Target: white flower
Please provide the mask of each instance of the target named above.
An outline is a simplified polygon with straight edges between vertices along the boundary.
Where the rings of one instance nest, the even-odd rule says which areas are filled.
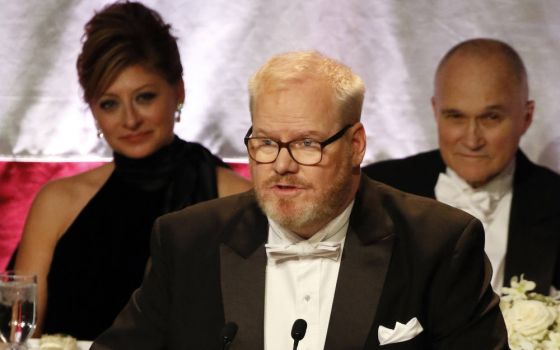
[[[511,281],[511,287],[504,287],[502,290],[503,294],[501,298],[500,304],[508,333],[508,341],[509,345],[512,350],[556,350],[560,349],[560,301],[551,297],[532,292],[536,286],[534,282],[524,279],[522,275],[520,278],[514,277]]]
[[[549,340],[545,340],[543,343],[543,349],[548,350],[556,350],[560,349],[560,333],[556,332],[552,332],[548,334],[549,338]]]
[[[504,310],[503,314],[508,332],[512,331],[520,334],[530,339],[541,340],[547,332],[549,326],[555,322],[557,316],[555,308],[547,306],[545,303],[535,300],[518,300],[508,309]]]
[[[520,334],[508,332],[509,333],[508,340],[509,345],[512,350],[514,349],[519,350],[535,350],[535,347],[532,342],[526,339],[522,336]]]
[[[40,343],[40,350],[77,350],[77,343],[76,339],[70,336],[58,334],[52,335],[45,334],[41,336]]]
[[[503,293],[502,300],[505,301],[511,301],[516,300],[527,299],[527,293],[535,289],[537,285],[533,281],[525,280],[523,275],[519,278],[515,276],[511,278],[510,285],[512,287],[502,287],[502,295]]]

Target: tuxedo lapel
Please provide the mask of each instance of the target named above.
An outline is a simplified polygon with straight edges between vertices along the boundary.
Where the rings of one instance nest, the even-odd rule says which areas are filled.
[[[363,349],[373,324],[391,256],[394,238],[392,224],[387,214],[382,210],[381,201],[371,181],[362,180],[350,221],[350,225],[345,242],[327,335],[325,349]]]
[[[428,153],[426,157],[427,161],[423,166],[422,170],[419,170],[420,174],[420,179],[417,180],[422,188],[417,194],[431,198],[435,199],[435,187],[440,173],[445,173],[446,169],[446,166],[442,158],[439,150]],[[414,176],[406,175],[413,179],[416,177]]]
[[[224,308],[224,315],[226,322],[235,322],[239,328],[237,335],[230,349],[257,350],[263,350],[265,285],[266,255],[264,245],[268,232],[268,223],[265,217],[255,205],[253,209],[244,212],[243,216],[228,226],[229,232],[225,234],[225,240],[220,246],[220,257],[222,292],[222,296]]]
[[[520,254],[527,244],[526,239],[531,238],[530,235],[525,235],[522,233],[528,230],[527,224],[526,215],[532,217],[531,206],[529,202],[531,194],[531,189],[527,188],[527,183],[531,165],[525,157],[520,157],[518,153],[516,161],[516,166],[514,175],[513,190],[508,231],[508,243],[506,253],[504,284],[508,285],[511,278],[515,273],[514,271],[521,271],[526,263],[524,256],[526,254]]]
[[[229,349],[262,349],[264,343],[263,339],[265,274],[266,258],[264,246],[259,247],[254,253],[247,258],[241,256],[228,246],[222,244],[221,249],[222,287],[222,295],[226,322],[236,322],[239,328],[235,341]]]
[[[537,282],[537,291],[542,293],[547,294],[554,277],[555,260],[557,256],[557,232],[559,210],[556,202],[557,198],[548,199],[552,196],[544,196],[543,191],[553,191],[538,173],[538,167],[532,163],[522,152],[518,151],[516,159],[516,163],[508,233],[508,242],[505,265],[504,284],[508,285],[512,276],[523,274],[527,278]],[[539,259],[534,259],[538,253]]]
[[[371,330],[382,290],[391,255],[391,251],[393,244],[393,235],[375,244],[364,245],[360,242],[356,234],[349,232],[345,244],[329,325],[325,349],[362,349]]]
[[[407,158],[388,160],[368,165],[363,169],[365,174],[371,178],[399,189],[403,191],[430,198],[435,198],[435,193],[434,189],[440,173],[445,171],[446,167],[443,161],[439,150],[432,150],[432,151],[421,153]]]

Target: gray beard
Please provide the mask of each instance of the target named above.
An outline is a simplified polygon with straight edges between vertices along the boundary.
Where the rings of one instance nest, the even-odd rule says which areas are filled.
[[[279,224],[284,228],[297,233],[304,229],[322,224],[319,228],[324,226],[344,210],[343,204],[346,200],[352,184],[352,168],[349,162],[345,164],[341,164],[340,171],[335,178],[331,186],[313,202],[301,203],[295,215],[288,214],[281,208],[293,206],[292,200],[273,199],[267,201],[257,188],[255,189],[256,197],[259,206],[268,217]]]

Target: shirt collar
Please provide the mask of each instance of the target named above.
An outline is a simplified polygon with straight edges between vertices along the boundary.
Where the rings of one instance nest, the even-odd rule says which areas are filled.
[[[471,187],[468,183],[449,167],[446,168],[446,173],[459,187],[464,193],[469,194],[484,192],[488,193],[493,196],[500,198],[512,189],[513,183],[513,176],[516,163],[514,158],[501,172],[485,185],[475,188]]]

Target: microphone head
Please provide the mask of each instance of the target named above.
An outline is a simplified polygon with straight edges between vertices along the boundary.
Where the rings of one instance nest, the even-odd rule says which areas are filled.
[[[303,339],[306,333],[307,324],[305,320],[301,319],[297,319],[294,323],[292,327],[291,335],[292,337],[295,341],[299,341]]]
[[[238,329],[238,325],[234,322],[227,322],[222,329],[221,335],[221,339],[222,339],[224,343],[231,343],[233,340],[236,334]]]

